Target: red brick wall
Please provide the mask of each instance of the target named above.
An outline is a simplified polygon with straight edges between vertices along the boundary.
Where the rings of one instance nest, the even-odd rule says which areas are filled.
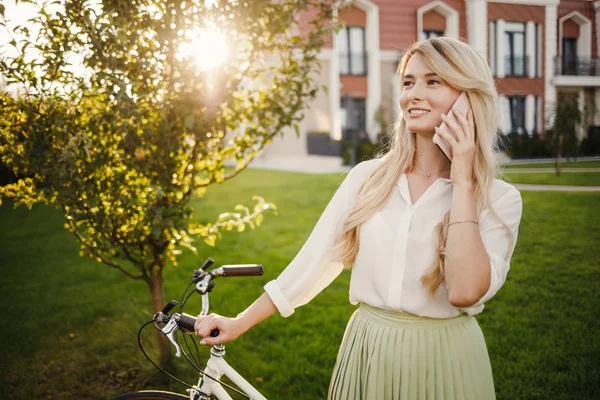
[[[423,15],[423,30],[445,31],[446,27],[446,18],[442,15],[435,11],[430,11]]]
[[[493,20],[502,19],[508,22],[528,22],[530,21],[540,23],[545,22],[545,7],[543,6],[520,5],[496,3],[488,3],[487,6],[488,16],[488,20]]]
[[[563,22],[563,29],[562,33],[563,37],[572,38],[578,38],[580,34],[580,25],[570,19]]]
[[[342,21],[348,26],[355,26],[366,27],[366,12],[354,6],[350,6],[340,10],[338,15],[341,21]]]
[[[350,93],[353,98],[367,98],[367,91],[368,81],[366,76],[341,76],[340,79],[340,95],[343,96],[347,93]]]
[[[312,20],[318,15],[318,10],[314,7],[310,7],[306,10],[299,14],[299,21],[300,35],[305,38],[308,37],[308,34],[313,27],[308,23]],[[325,42],[324,47],[327,48],[332,48],[332,36],[328,34],[325,38]]]
[[[587,18],[592,22],[592,30],[591,34],[592,38],[592,57],[599,57],[597,50],[596,31],[597,28],[595,20],[595,14],[592,1],[582,0],[561,0],[558,7],[557,18],[559,19],[574,11],[577,11]],[[558,39],[557,41],[557,55],[558,53]]]
[[[380,21],[380,48],[388,50],[403,50],[409,47],[417,40],[417,9],[422,6],[428,4],[433,0],[376,0],[379,7]],[[466,41],[466,19],[465,4],[464,0],[444,0],[445,4],[455,9],[459,14],[459,37]]]
[[[499,93],[509,96],[512,95],[535,95],[542,96],[544,93],[544,78],[507,77],[496,79],[496,85]]]

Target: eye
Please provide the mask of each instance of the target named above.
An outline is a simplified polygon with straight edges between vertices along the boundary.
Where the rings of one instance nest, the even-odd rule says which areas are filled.
[[[414,83],[410,81],[404,81],[403,84],[403,86],[408,86],[410,85]]]
[[[434,79],[430,80],[429,79],[428,84],[437,84],[441,83],[437,80],[432,80]]]

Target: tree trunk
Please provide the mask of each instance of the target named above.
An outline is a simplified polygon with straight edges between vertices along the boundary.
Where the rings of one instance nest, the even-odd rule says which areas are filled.
[[[159,265],[155,265],[152,270],[151,275],[151,282],[149,283],[152,301],[152,305],[154,312],[162,310],[166,304],[164,297],[162,267]],[[157,331],[157,336],[159,349],[160,359],[159,365],[164,369],[168,371],[173,371],[172,354],[171,344],[167,337],[161,332]]]

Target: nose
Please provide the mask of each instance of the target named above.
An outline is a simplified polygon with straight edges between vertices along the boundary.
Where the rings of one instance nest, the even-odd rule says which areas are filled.
[[[419,83],[415,83],[408,93],[408,98],[410,102],[417,102],[423,99],[423,93],[421,85]]]

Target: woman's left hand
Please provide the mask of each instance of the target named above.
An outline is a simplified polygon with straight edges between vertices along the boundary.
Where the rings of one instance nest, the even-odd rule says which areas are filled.
[[[472,174],[476,148],[474,139],[475,135],[475,125],[473,121],[472,110],[468,111],[466,116],[462,114],[457,110],[452,109],[447,115],[442,114],[442,119],[446,124],[452,133],[445,129],[435,128],[436,133],[449,142],[452,148],[452,152],[453,156],[451,168],[451,179],[454,185],[465,185],[470,186],[472,183]]]

